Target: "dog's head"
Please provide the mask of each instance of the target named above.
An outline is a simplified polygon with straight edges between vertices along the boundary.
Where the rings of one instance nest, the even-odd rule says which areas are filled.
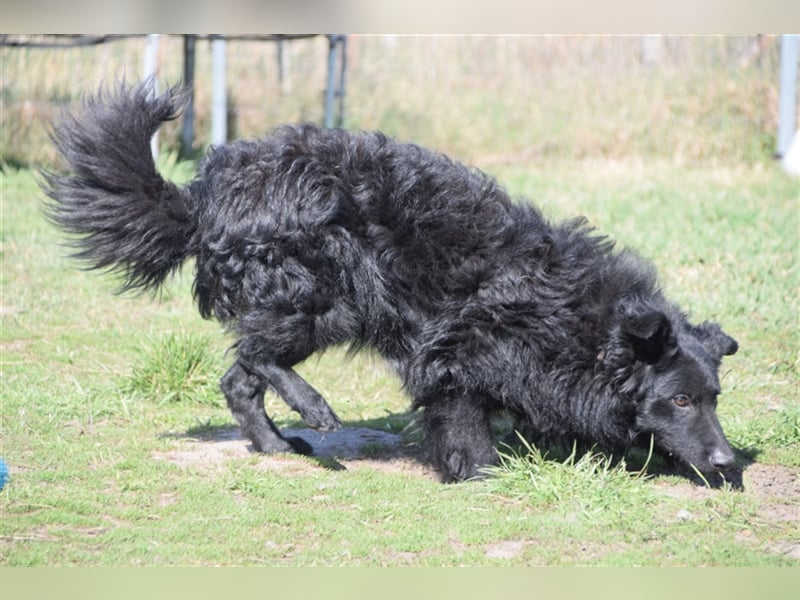
[[[735,465],[734,453],[723,432],[716,414],[717,398],[721,391],[718,372],[722,357],[736,353],[739,344],[715,323],[705,322],[698,326],[691,326],[683,316],[667,309],[653,307],[644,302],[630,301],[619,306],[616,342],[628,360],[633,362],[638,376],[633,379],[636,389],[627,390],[635,402],[635,421],[631,430],[632,436],[652,436],[656,448],[707,475],[728,471]]]

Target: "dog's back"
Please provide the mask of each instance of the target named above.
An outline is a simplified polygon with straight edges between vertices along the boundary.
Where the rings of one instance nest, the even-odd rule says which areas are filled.
[[[195,251],[198,257],[197,294],[202,313],[224,320],[256,318],[254,313],[274,312],[274,320],[305,320],[317,347],[345,341],[364,341],[391,355],[398,353],[427,315],[439,315],[444,305],[462,302],[514,258],[515,242],[520,235],[547,237],[550,229],[532,208],[513,205],[494,179],[413,144],[401,144],[378,133],[356,133],[306,126],[280,128],[262,140],[236,142],[213,150],[201,166],[198,180],[190,186],[198,227]]]

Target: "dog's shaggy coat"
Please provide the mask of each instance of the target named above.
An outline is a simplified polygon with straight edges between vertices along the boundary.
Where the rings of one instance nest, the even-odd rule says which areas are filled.
[[[583,219],[550,225],[531,204],[513,202],[492,178],[418,146],[399,143],[380,134],[321,129],[310,125],[280,127],[267,137],[211,148],[194,181],[182,189],[161,178],[152,162],[149,141],[161,123],[178,115],[182,103],[176,89],[155,98],[150,84],[121,87],[86,100],[82,117],[66,116],[53,136],[71,171],[68,175],[45,174],[51,219],[76,236],[77,255],[93,266],[122,272],[125,289],[155,289],[190,256],[196,258],[195,296],[203,317],[215,317],[237,331],[236,360],[220,383],[234,416],[258,452],[313,451],[302,439],[283,436],[263,411],[263,391],[273,389],[312,427],[331,431],[341,424],[327,402],[291,368],[318,350],[345,343],[376,350],[397,370],[416,407],[422,408],[433,460],[445,481],[468,479],[497,460],[488,418],[500,410],[515,416],[520,430],[536,442],[571,441],[620,454],[639,437],[652,435],[657,448],[707,473],[730,468],[735,460],[715,414],[720,358],[736,351],[736,342],[712,322],[694,326],[659,292],[653,268],[631,252],[613,250],[611,241],[594,234]]]

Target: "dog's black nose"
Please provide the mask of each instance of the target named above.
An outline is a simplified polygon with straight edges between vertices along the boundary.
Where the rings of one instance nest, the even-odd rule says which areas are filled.
[[[732,451],[728,449],[715,449],[709,458],[711,464],[716,470],[724,471],[729,469],[735,465],[735,457]]]

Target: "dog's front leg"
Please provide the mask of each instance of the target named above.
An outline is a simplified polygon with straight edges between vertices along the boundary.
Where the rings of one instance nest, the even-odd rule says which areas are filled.
[[[498,463],[498,455],[494,445],[487,413],[481,405],[480,398],[469,393],[458,397],[440,397],[419,403],[425,406],[424,417],[427,439],[431,449],[433,461],[444,482],[460,481],[481,476],[481,468]]]

